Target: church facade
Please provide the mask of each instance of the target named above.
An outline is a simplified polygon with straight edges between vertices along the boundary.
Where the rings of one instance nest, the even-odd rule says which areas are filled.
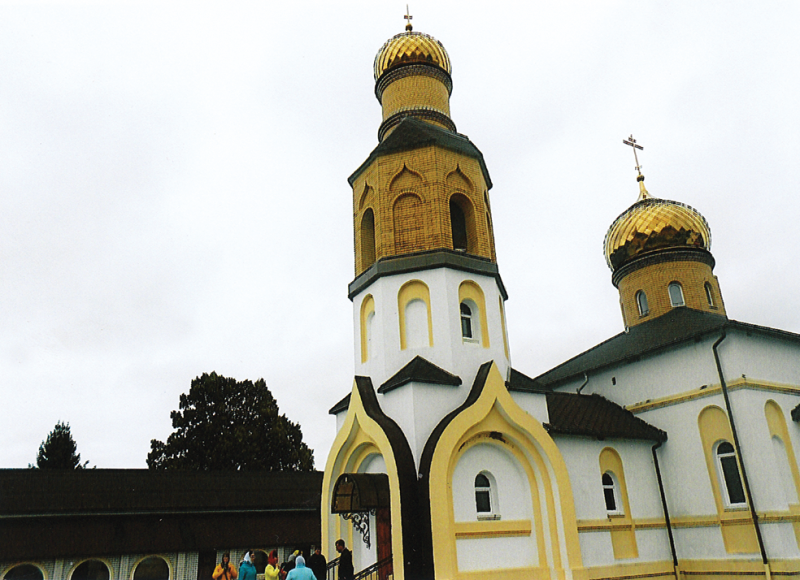
[[[800,478],[796,449],[800,448],[800,335],[728,319],[714,267],[709,226],[700,213],[685,204],[651,196],[639,174],[639,199],[612,223],[605,240],[606,258],[620,296],[625,331],[533,379],[512,368],[504,307],[507,296],[497,265],[489,191],[493,185],[479,148],[458,132],[450,114],[451,64],[443,44],[408,27],[386,42],[375,57],[375,92],[383,112],[378,145],[351,177],[356,275],[348,290],[353,305],[355,377],[351,393],[332,408],[338,431],[325,466],[321,507],[323,552],[334,554],[334,542],[341,537],[352,550],[357,571],[374,565],[379,576],[402,579],[513,578],[555,579],[800,577]]]

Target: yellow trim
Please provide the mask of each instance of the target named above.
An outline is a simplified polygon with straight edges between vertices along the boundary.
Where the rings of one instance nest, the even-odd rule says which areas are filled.
[[[532,532],[532,521],[526,520],[486,521],[470,522],[456,522],[454,527],[455,529],[455,535],[457,539],[468,538],[472,539],[479,538],[521,536],[530,536]]]
[[[475,403],[457,415],[441,434],[431,462],[430,477],[430,504],[440,511],[432,513],[432,532],[435,576],[439,578],[468,578],[476,575],[458,572],[456,546],[456,525],[453,506],[452,477],[456,464],[467,448],[478,443],[489,443],[503,447],[517,458],[527,474],[533,508],[536,541],[540,556],[540,567],[553,571],[553,580],[564,580],[566,576],[565,568],[571,568],[573,580],[586,580],[586,575],[582,563],[572,491],[566,466],[558,448],[539,422],[516,405],[509,393],[496,364],[492,363],[481,395]],[[491,574],[493,578],[506,577],[506,572],[494,569]],[[543,513],[546,513],[548,542],[544,538]],[[520,569],[515,569],[512,577],[518,577]]]
[[[423,282],[419,280],[410,280],[401,287],[398,293],[398,307],[401,350],[405,350],[407,346],[405,311],[407,304],[416,299],[422,300],[425,304],[427,309],[427,317],[429,341],[429,346],[433,347],[433,340],[432,319],[430,301],[430,293],[427,285]]]
[[[459,305],[466,300],[470,300],[476,305],[479,312],[480,320],[481,343],[484,348],[490,347],[486,307],[483,291],[478,284],[470,280],[466,280],[461,283],[459,287]]]
[[[638,549],[636,541],[634,522],[632,518],[628,497],[627,489],[622,461],[617,451],[610,447],[606,447],[600,452],[599,461],[601,475],[610,472],[615,476],[619,487],[620,500],[622,503],[623,513],[609,519],[612,544],[615,559],[629,559],[638,557]]]
[[[649,400],[624,407],[635,414],[702,398],[722,394],[721,385],[713,384],[700,389],[656,399]],[[749,377],[736,379],[726,385],[729,392],[742,388],[795,395],[800,395],[800,387],[793,385],[760,380],[756,381]]]
[[[342,533],[341,517],[334,517],[338,537],[330,538],[331,514],[331,496],[336,479],[342,474],[356,472],[364,461],[371,456],[377,454],[383,457],[389,482],[392,535],[392,552],[395,563],[394,576],[397,580],[404,580],[402,533],[402,523],[400,505],[399,477],[397,467],[388,438],[378,424],[367,415],[357,387],[354,383],[351,393],[348,411],[343,424],[334,441],[327,459],[323,480],[321,504],[322,542],[323,551],[331,554],[335,553],[334,541],[340,537],[347,536],[348,545],[353,546],[352,524],[346,523],[346,533]]]
[[[367,324],[369,315],[375,313],[375,302],[372,295],[367,295],[362,301],[361,305],[360,320],[360,332],[361,354],[361,362],[364,363],[369,359],[368,336]]]
[[[589,580],[626,579],[669,577],[674,579],[675,573],[672,561],[661,561],[657,562],[653,562],[626,564],[618,564],[606,566],[599,566],[587,568],[588,576]]]
[[[714,448],[717,443],[722,440],[733,443],[733,438],[727,415],[720,407],[712,405],[703,409],[698,416],[698,423],[711,485],[720,521],[721,530],[725,547],[728,553],[753,553],[758,552],[758,547],[754,524],[746,508],[736,508],[732,509],[725,504]],[[741,467],[738,463],[738,453],[736,453],[737,461],[741,478]]]

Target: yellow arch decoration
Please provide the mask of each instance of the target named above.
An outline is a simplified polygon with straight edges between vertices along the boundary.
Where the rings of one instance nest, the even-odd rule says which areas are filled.
[[[363,363],[367,361],[369,357],[368,340],[369,339],[367,325],[369,316],[375,312],[375,302],[372,295],[368,294],[362,301],[360,312],[360,334],[361,356],[361,362]]]
[[[338,477],[344,473],[354,473],[366,459],[375,454],[381,455],[385,463],[389,480],[392,535],[392,552],[394,561],[398,563],[404,562],[403,553],[399,479],[397,467],[390,443],[384,432],[376,422],[368,416],[356,385],[355,381],[351,393],[348,411],[344,422],[335,439],[327,460],[323,479],[321,504],[322,538],[323,552],[335,554],[334,543],[338,537],[347,537],[348,545],[352,546],[353,539],[352,525],[347,522],[344,534],[342,530],[342,518],[335,517],[336,537],[332,537],[330,532],[331,520],[335,516],[330,513],[333,487]],[[404,580],[404,567],[397,564],[394,568],[394,577],[398,580]]]
[[[427,315],[429,346],[433,347],[433,339],[432,320],[430,300],[430,292],[428,286],[420,280],[412,280],[405,283],[400,289],[398,293],[398,306],[400,341],[400,346],[401,350],[405,350],[407,346],[405,311],[407,304],[415,299],[421,300],[425,303],[427,311]]]
[[[638,558],[638,548],[635,535],[635,528],[630,508],[626,483],[622,461],[617,451],[610,447],[606,447],[600,452],[599,461],[601,475],[609,471],[614,474],[619,485],[620,499],[623,505],[623,513],[618,516],[608,516],[612,526],[611,531],[612,545],[615,559]]]
[[[698,423],[711,485],[718,513],[718,520],[721,527],[724,545],[728,553],[755,553],[759,551],[753,524],[747,512],[747,522],[741,523],[742,510],[726,509],[719,480],[714,452],[714,445],[722,439],[733,444],[733,437],[727,414],[719,407],[715,405],[704,407],[698,417]]]
[[[466,280],[461,283],[459,287],[459,304],[468,299],[475,303],[478,307],[480,319],[481,341],[481,345],[485,348],[490,348],[486,306],[483,292],[478,284],[470,280]]]
[[[544,540],[538,547],[540,554],[539,569],[522,568],[503,572],[503,578],[519,577],[549,579],[551,570],[555,570],[557,579],[587,580],[588,574],[582,563],[573,496],[565,462],[553,440],[537,420],[517,406],[509,394],[496,364],[492,363],[483,389],[477,401],[454,418],[442,433],[432,457],[430,471],[430,504],[444,511],[432,516],[432,535],[435,573],[437,578],[457,578],[467,576],[458,572],[456,546],[456,529],[450,484],[456,464],[467,447],[490,438],[500,445],[499,440],[523,464],[531,486],[532,500],[535,506],[537,537]]]

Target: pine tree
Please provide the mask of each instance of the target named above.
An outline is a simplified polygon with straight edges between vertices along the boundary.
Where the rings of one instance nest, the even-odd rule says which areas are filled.
[[[46,440],[40,444],[35,467],[42,469],[85,469],[89,462],[81,463],[80,454],[77,453],[77,445],[72,436],[69,424],[58,421],[54,428],[48,435]]]

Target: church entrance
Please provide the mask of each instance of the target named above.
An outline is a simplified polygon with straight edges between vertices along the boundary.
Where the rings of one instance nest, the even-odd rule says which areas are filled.
[[[348,473],[342,475],[337,479],[332,496],[331,513],[340,515],[351,522],[354,528],[354,538],[359,537],[369,550],[375,542],[376,561],[370,566],[381,580],[393,577],[391,513],[388,476],[383,474]],[[373,527],[369,524],[374,521]]]

